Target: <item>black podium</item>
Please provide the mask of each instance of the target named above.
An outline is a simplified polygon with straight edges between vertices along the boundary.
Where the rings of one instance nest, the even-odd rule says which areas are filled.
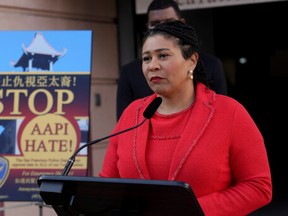
[[[191,188],[187,183],[176,181],[148,180],[90,177],[45,175],[39,177],[38,182],[40,189],[40,196],[47,205],[51,205],[57,214],[61,216],[118,216],[204,216],[203,212]]]

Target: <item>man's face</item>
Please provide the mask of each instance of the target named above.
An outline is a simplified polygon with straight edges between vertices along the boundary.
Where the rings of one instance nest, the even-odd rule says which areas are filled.
[[[158,10],[151,10],[148,15],[148,19],[147,28],[149,29],[154,28],[157,24],[169,21],[180,20],[184,22],[184,19],[182,18],[180,19],[177,15],[175,11],[172,7],[169,7],[169,8]]]

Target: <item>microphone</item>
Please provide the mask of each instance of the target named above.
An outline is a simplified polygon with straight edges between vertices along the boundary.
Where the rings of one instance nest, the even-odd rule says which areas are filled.
[[[101,141],[115,136],[126,132],[136,128],[140,126],[148,119],[152,118],[158,108],[162,102],[162,98],[160,97],[156,97],[147,107],[143,112],[144,120],[138,124],[132,127],[122,130],[118,132],[92,141],[85,144],[76,150],[72,156],[70,157],[65,166],[63,170],[62,175],[66,176],[69,172],[73,165],[75,161],[75,159],[77,155],[82,149],[87,147],[88,146],[95,144]]]

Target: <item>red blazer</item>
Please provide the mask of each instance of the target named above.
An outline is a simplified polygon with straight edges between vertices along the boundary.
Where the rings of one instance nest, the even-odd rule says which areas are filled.
[[[192,113],[182,134],[170,164],[166,165],[170,167],[168,180],[177,180],[189,183],[195,193],[206,216],[228,215],[226,216],[246,215],[270,202],[272,198],[272,190],[271,175],[267,155],[263,138],[255,123],[244,107],[236,100],[207,89],[203,84],[197,84],[196,96]],[[104,161],[103,168],[99,175],[105,177],[150,179],[149,172],[146,165],[146,146],[149,127],[149,119],[143,125],[138,128],[115,137],[111,138]],[[156,94],[135,101],[128,106],[119,120],[113,132],[114,133],[136,125],[144,119],[143,112],[147,106],[157,95]],[[160,151],[159,157],[165,156],[165,151]],[[172,130],[175,125],[171,125],[167,130]]]

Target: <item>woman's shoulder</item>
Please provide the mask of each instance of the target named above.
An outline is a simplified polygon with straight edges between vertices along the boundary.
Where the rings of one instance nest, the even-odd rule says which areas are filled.
[[[157,96],[154,92],[152,95],[137,99],[130,103],[126,109],[124,110],[123,114],[125,113],[126,116],[130,116],[137,113],[143,113],[146,108]]]
[[[228,110],[226,109],[234,108],[234,109],[238,107],[241,109],[245,109],[243,105],[236,99],[228,95],[218,94],[214,91],[208,88],[203,84],[201,83],[202,84],[198,84],[197,89],[198,94],[197,95],[198,100],[209,106],[211,105],[218,108],[220,107],[222,110],[222,108]]]
[[[216,94],[216,98],[218,99],[216,99],[219,103],[228,104],[229,104],[237,106],[243,106],[238,100],[228,95],[218,94]]]

